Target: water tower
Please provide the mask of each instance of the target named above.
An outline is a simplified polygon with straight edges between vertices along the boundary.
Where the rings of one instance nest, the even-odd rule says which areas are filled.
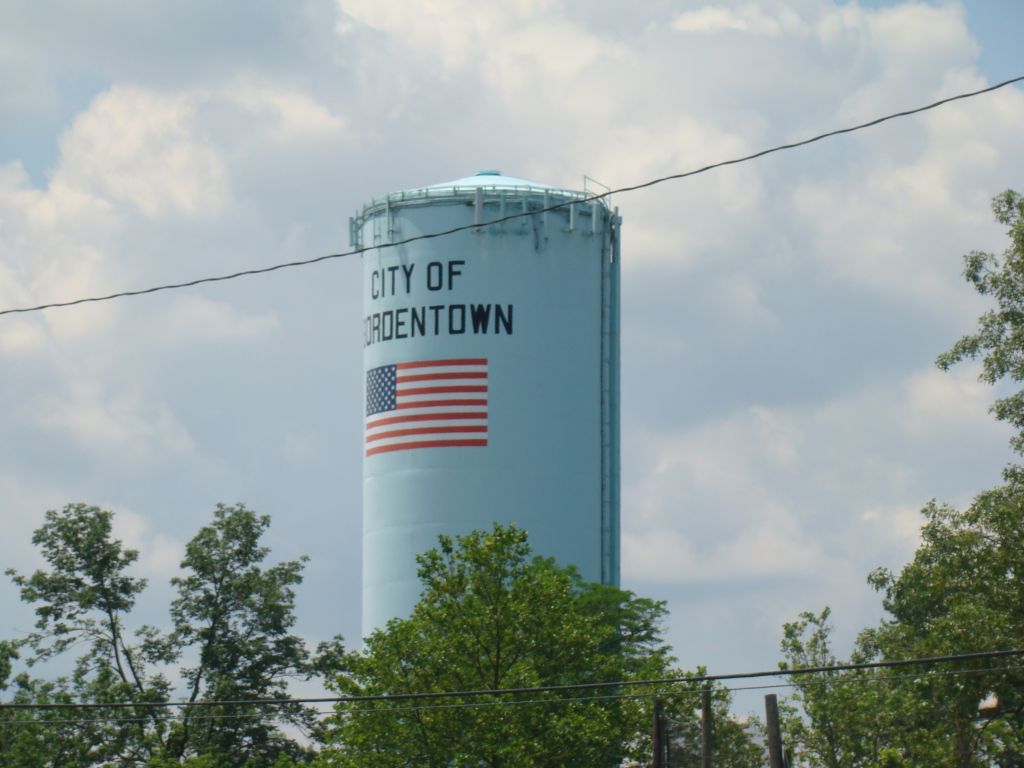
[[[351,221],[352,245],[367,249],[363,254],[363,359],[366,378],[363,491],[363,634],[409,612],[420,594],[414,556],[436,545],[438,534],[458,534],[512,521],[528,531],[534,552],[577,566],[585,580],[619,583],[619,219],[604,201],[583,202],[586,195],[488,171],[465,178],[371,200]],[[470,228],[454,234],[387,248],[379,246],[463,226]],[[495,224],[498,218],[537,212]]]

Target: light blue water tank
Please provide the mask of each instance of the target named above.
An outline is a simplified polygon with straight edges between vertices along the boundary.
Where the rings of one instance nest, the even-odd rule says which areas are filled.
[[[535,552],[578,567],[585,580],[619,584],[619,217],[603,202],[580,202],[586,193],[557,189],[487,170],[471,177],[373,199],[350,221],[352,245],[363,248],[365,409],[363,495],[363,634],[408,614],[420,595],[415,556],[436,545],[438,534],[458,534],[512,521],[528,531]],[[377,246],[468,225],[468,231],[387,248]],[[569,202],[560,209],[492,224],[507,216],[542,209]]]

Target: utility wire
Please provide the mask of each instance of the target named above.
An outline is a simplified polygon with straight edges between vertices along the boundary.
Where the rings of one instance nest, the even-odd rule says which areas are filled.
[[[661,686],[771,677],[784,677],[835,672],[915,666],[926,666],[1024,655],[1024,648],[916,658],[811,667],[788,668],[752,672],[709,675],[690,675],[678,677],[490,689],[482,689],[323,697],[191,701],[135,702],[28,703],[24,702],[0,703],[0,714],[5,710],[95,709],[200,708],[241,706],[281,706],[301,704],[353,704],[377,702],[488,697],[645,686]]]
[[[874,684],[879,683],[888,683],[894,681],[913,679],[922,677],[921,673],[905,673],[903,674],[891,674],[882,676],[860,677],[850,679],[828,678],[811,684],[822,686],[826,686],[838,683]],[[1023,671],[1024,666],[1018,665],[1007,665],[1007,666],[937,671],[931,670],[926,673],[927,677],[944,677],[985,673]],[[789,688],[799,687],[800,683],[791,681],[757,685],[741,686],[726,686],[719,689],[731,692]]]
[[[648,692],[544,698],[453,702],[379,707],[355,707],[346,711],[351,715],[395,714],[417,712],[519,706],[574,704],[584,703],[590,704],[624,700],[672,699],[698,693],[703,684],[686,677],[685,682],[693,684],[683,689],[671,689],[659,688]],[[37,718],[8,720],[0,719],[0,727],[9,726],[51,724],[59,725],[118,724],[144,723],[153,721],[172,722],[182,719],[182,713],[133,717]],[[190,716],[190,721],[250,720],[267,723],[283,721],[292,722],[286,718],[264,711]],[[1007,666],[938,671],[928,671],[927,677],[942,677],[1024,670],[1024,666]],[[799,684],[793,682],[785,683],[781,682],[761,685],[721,687],[715,690],[729,692],[793,688]],[[870,684],[922,677],[919,673],[859,678],[852,682]],[[319,718],[329,717],[337,714],[336,709],[311,711],[307,713]],[[74,708],[71,704],[55,705],[62,708]],[[841,682],[832,678],[828,683]],[[341,699],[347,703],[353,699]]]
[[[243,270],[233,273],[159,285],[143,289],[131,290],[61,302],[52,302],[33,306],[0,310],[0,316],[73,306],[190,287],[255,275],[265,274],[288,268],[304,266],[361,254],[369,250],[391,248],[415,242],[447,236],[528,216],[533,216],[574,205],[600,201],[614,194],[622,194],[705,173],[712,170],[753,160],[771,154],[804,146],[829,138],[865,129],[896,119],[924,112],[952,102],[988,93],[1024,80],[1024,74],[985,88],[948,97],[923,106],[894,113],[852,126],[825,132],[809,138],[759,151],[745,156],[710,164],[696,169],[664,176],[634,185],[621,187],[590,196],[565,201],[531,211],[524,211],[484,222],[459,226],[436,232],[423,234],[366,248],[362,248],[300,260],[285,262],[265,267]]]
[[[591,703],[627,699],[647,699],[663,696],[672,697],[680,692],[655,692],[650,693],[565,697],[554,698],[480,701],[388,707],[358,708],[350,710],[353,714],[384,714],[461,709],[475,709],[499,706],[515,706],[572,703]],[[167,722],[181,720],[181,714],[169,714],[152,717],[105,717],[53,719],[0,720],[0,727],[7,724],[88,724],[92,723],[125,724],[157,720]],[[200,715],[190,717],[190,721],[248,719],[266,722],[274,722],[284,719],[261,713],[233,713],[217,715]],[[313,711],[317,717],[329,717],[337,713],[334,709]]]

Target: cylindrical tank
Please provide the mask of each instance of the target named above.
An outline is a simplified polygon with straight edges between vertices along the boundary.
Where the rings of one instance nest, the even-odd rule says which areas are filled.
[[[420,595],[415,556],[436,545],[439,533],[453,535],[513,522],[528,531],[534,552],[577,567],[585,580],[619,583],[619,217],[603,201],[581,202],[587,194],[559,189],[485,170],[472,177],[373,199],[350,221],[351,240],[363,253],[365,403],[363,513],[363,634],[408,614]],[[463,226],[468,230],[391,247],[379,246]],[[538,212],[498,223],[489,222],[530,211]]]

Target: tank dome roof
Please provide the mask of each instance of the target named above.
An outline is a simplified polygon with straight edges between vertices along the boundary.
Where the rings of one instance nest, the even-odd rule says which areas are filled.
[[[416,205],[425,203],[473,200],[479,192],[487,196],[503,196],[511,194],[520,197],[543,199],[551,198],[557,201],[586,199],[586,191],[576,191],[503,174],[498,169],[479,170],[475,175],[421,187],[410,188],[373,199],[366,203],[356,218],[360,221],[365,217],[390,206]],[[607,207],[607,201],[601,200],[599,204]]]
[[[556,188],[526,179],[503,175],[499,170],[480,170],[474,175],[446,182],[429,185],[428,189],[475,187],[521,187],[537,189],[554,189]]]

